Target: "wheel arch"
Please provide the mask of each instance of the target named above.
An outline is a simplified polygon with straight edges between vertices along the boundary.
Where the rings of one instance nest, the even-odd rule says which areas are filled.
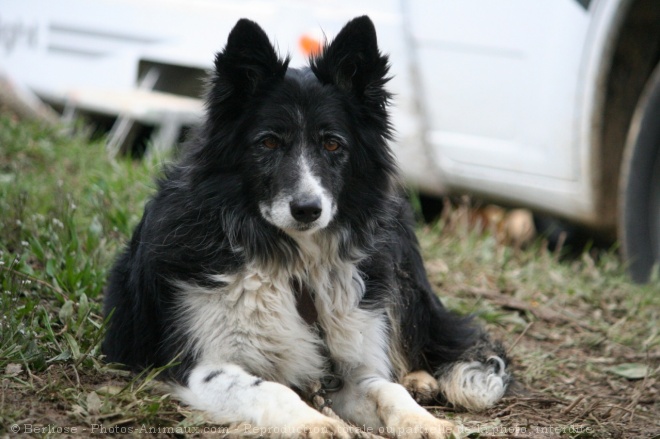
[[[600,49],[600,61],[597,74],[594,110],[589,123],[591,137],[588,166],[590,167],[590,191],[592,195],[594,227],[607,235],[614,237],[617,229],[619,198],[619,182],[623,155],[630,124],[638,102],[646,83],[660,59],[660,3],[656,0],[623,0],[619,4],[614,16],[610,21],[606,39]]]

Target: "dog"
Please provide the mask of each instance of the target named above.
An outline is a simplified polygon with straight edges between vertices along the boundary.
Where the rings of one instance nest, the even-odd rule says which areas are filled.
[[[353,19],[302,69],[289,68],[258,24],[244,18],[236,23],[223,50],[217,54],[208,87],[205,121],[184,145],[177,162],[167,167],[125,251],[119,256],[109,276],[104,305],[108,326],[103,348],[108,361],[122,363],[136,371],[169,365],[161,375],[176,387],[180,399],[218,423],[263,426],[276,436],[350,437],[343,424],[323,408],[331,404],[334,415],[365,429],[385,429],[398,437],[446,438],[456,431],[453,423],[432,416],[420,404],[436,399],[474,411],[492,406],[505,393],[512,373],[504,349],[470,319],[447,311],[430,288],[414,231],[414,221],[389,145],[394,133],[389,119],[388,58],[379,51],[374,23],[366,16]]]

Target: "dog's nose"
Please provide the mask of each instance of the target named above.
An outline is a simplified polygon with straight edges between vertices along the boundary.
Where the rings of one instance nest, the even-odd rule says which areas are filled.
[[[309,199],[304,199],[290,202],[290,211],[295,220],[304,223],[310,223],[318,219],[321,215],[322,211],[322,207],[320,198],[313,198]]]

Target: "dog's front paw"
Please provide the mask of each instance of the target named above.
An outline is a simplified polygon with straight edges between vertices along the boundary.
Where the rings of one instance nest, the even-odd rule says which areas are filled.
[[[337,420],[314,411],[314,415],[290,424],[283,429],[284,437],[298,438],[303,439],[325,439],[329,438],[346,439],[350,439],[356,437],[357,430],[340,420]]]
[[[392,436],[398,439],[442,439],[459,438],[459,429],[453,422],[436,418],[428,413],[423,414],[417,413],[408,413],[400,417],[396,425],[388,429],[388,433]]]
[[[236,425],[229,429],[228,433],[225,437],[231,439],[254,439],[267,437],[274,439],[326,439],[330,438],[345,439],[351,439],[356,437],[357,429],[354,428],[338,420],[317,413],[318,416],[309,417],[303,420],[292,421],[285,424],[265,426],[266,425],[253,425],[246,423]]]
[[[417,402],[422,405],[431,403],[438,394],[440,390],[437,380],[425,371],[421,370],[419,371],[411,372],[404,377],[401,383],[416,401]]]
[[[349,439],[355,437],[352,433],[349,426],[343,422],[326,417],[323,419],[304,425],[304,433],[301,437],[312,439],[323,439],[328,438]]]

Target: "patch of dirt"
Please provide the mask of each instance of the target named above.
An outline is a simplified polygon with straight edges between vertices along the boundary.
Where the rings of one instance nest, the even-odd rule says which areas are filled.
[[[2,411],[6,414],[12,414],[13,421],[11,425],[2,425],[6,433],[17,436],[25,434],[38,437],[78,437],[90,435],[92,425],[76,416],[76,404],[86,392],[90,392],[102,385],[110,385],[125,386],[126,384],[96,373],[81,373],[69,365],[56,364],[39,373],[25,371],[12,378],[3,378],[2,383]]]

